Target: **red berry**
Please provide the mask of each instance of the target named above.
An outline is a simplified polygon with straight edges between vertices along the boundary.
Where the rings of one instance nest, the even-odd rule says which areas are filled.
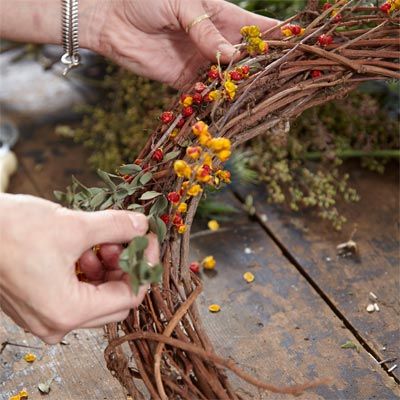
[[[192,272],[197,274],[198,273],[200,272],[200,264],[197,262],[192,262],[189,267],[189,268]]]
[[[204,83],[200,82],[197,82],[194,86],[195,91],[199,93],[203,92],[207,87]]]
[[[197,104],[201,104],[203,100],[203,98],[201,94],[199,93],[195,93],[193,96],[193,103]]]
[[[239,81],[243,78],[241,73],[237,71],[231,71],[229,74],[231,79],[235,81]]]
[[[183,118],[181,118],[177,124],[176,126],[177,128],[181,128],[185,123],[185,119]]]
[[[174,118],[173,114],[174,113],[170,111],[166,111],[162,113],[160,119],[161,117],[161,121],[166,124],[170,123],[173,119]]]
[[[139,158],[135,160],[134,163],[134,164],[138,165],[142,165],[141,164],[143,160],[144,159],[139,159]]]
[[[212,102],[212,101],[209,96],[209,93],[206,93],[203,98],[203,100],[205,103],[209,103]]]
[[[245,75],[249,74],[250,70],[250,67],[247,65],[245,65],[241,67],[242,74]]]
[[[322,71],[318,70],[312,70],[311,73],[312,78],[317,78],[322,76],[323,75]]]
[[[380,6],[380,10],[385,13],[389,13],[391,6],[391,4],[389,3],[385,3]]]
[[[212,170],[210,166],[205,164],[202,166],[202,169],[206,171],[207,173],[211,173]]]
[[[133,176],[129,175],[124,175],[123,178],[124,181],[128,183],[131,183],[133,179]]]
[[[170,219],[169,215],[168,214],[164,214],[160,216],[160,219],[166,224],[168,224]]]
[[[180,214],[176,214],[173,219],[173,224],[177,226],[178,226],[183,224],[183,220]]]
[[[157,162],[161,162],[162,161],[164,156],[163,154],[163,150],[160,148],[159,148],[155,150],[152,156],[152,159]]]
[[[299,35],[301,32],[301,27],[298,25],[292,25],[291,24],[290,29],[293,35]]]
[[[326,2],[323,6],[323,11],[325,11],[332,7],[332,4],[331,4],[327,2],[327,4]]]
[[[190,116],[194,113],[194,109],[190,106],[186,107],[184,107],[182,111],[182,115],[185,117],[189,117]]]
[[[168,192],[167,199],[172,203],[178,203],[180,201],[181,195],[180,197],[179,193],[175,192],[170,192],[169,194]]]
[[[219,73],[217,69],[215,68],[213,68],[209,70],[207,75],[210,80],[215,80],[219,78]]]
[[[142,168],[142,170],[146,172],[147,171],[150,169],[150,164],[144,164]]]
[[[340,22],[342,19],[342,15],[340,14],[336,14],[334,17],[333,21],[336,22]]]
[[[323,34],[318,37],[318,42],[321,46],[325,46],[329,45],[333,43],[333,37],[330,35]]]

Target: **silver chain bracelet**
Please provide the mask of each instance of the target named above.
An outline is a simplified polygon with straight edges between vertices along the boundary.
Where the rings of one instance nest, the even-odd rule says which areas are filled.
[[[79,52],[78,20],[78,0],[62,0],[62,40],[64,52],[63,56],[61,57],[61,61],[66,67],[63,73],[64,77],[73,68],[79,66],[81,59]]]

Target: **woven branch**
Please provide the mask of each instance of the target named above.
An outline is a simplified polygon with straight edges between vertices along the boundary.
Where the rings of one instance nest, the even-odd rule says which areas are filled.
[[[399,56],[399,14],[397,10],[386,14],[376,7],[366,7],[354,1],[340,1],[327,10],[315,12],[315,2],[310,0],[313,10],[296,15],[263,35],[269,45],[268,53],[250,57],[246,56],[246,44],[239,45],[243,57],[239,64],[230,65],[226,70],[230,71],[239,65],[251,66],[251,76],[239,82],[234,100],[229,102],[224,97],[195,109],[193,115],[188,117],[176,136],[171,139],[171,134],[182,118],[178,117],[171,124],[161,124],[151,136],[139,155],[144,165],[150,163],[157,149],[162,148],[165,153],[177,150],[183,160],[188,140],[194,142],[191,127],[197,119],[206,122],[214,137],[229,137],[234,147],[262,133],[267,139],[288,131],[291,121],[307,109],[344,96],[363,81],[400,79]],[[125,322],[106,325],[106,333],[109,344],[105,352],[107,366],[136,400],[149,396],[153,399],[208,399],[237,400],[242,398],[230,384],[224,370],[229,369],[242,379],[262,389],[279,393],[296,394],[324,382],[312,382],[292,387],[277,387],[241,370],[232,360],[225,360],[216,355],[207,333],[202,324],[195,301],[202,289],[200,279],[188,269],[190,228],[199,200],[198,196],[191,198],[184,222],[188,228],[183,235],[177,233],[175,228],[169,223],[167,236],[162,245],[163,278],[161,284],[153,284],[143,303],[138,310],[132,310]],[[174,174],[171,161],[161,164],[145,188],[166,194],[180,189],[183,181]],[[295,21],[301,25],[307,24],[304,34],[279,40],[268,40],[273,31]],[[317,43],[321,34],[332,35],[334,43],[324,46]],[[210,83],[205,72],[199,79],[208,86],[207,91],[216,88],[216,81]],[[171,108],[175,115],[181,115],[182,106],[176,99]],[[125,206],[137,202],[142,192],[126,199]],[[186,93],[194,93],[192,84],[186,88]],[[130,352],[121,350],[124,343],[129,345]],[[129,365],[130,357],[135,361],[135,369]],[[342,19],[333,15],[337,11]],[[139,389],[145,385],[147,392]]]

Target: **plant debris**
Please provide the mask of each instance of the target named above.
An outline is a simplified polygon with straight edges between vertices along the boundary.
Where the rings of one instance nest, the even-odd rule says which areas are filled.
[[[359,348],[355,343],[350,340],[347,341],[343,344],[341,346],[342,349],[354,349],[358,352],[359,352]]]
[[[243,279],[248,283],[250,283],[254,281],[255,279],[255,277],[253,273],[249,272],[245,272],[243,275]]]
[[[211,313],[216,313],[220,311],[221,309],[220,305],[216,304],[211,304],[208,308]]]

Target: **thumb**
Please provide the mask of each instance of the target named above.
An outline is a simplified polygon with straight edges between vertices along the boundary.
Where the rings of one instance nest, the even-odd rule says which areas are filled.
[[[212,61],[215,61],[217,52],[221,52],[221,61],[225,63],[230,61],[234,56],[237,51],[233,45],[222,35],[211,20],[212,15],[206,13],[206,12],[200,1],[185,1],[181,3],[181,8],[179,11],[179,20],[184,29],[189,29],[188,33],[191,39],[196,45],[203,56]],[[207,14],[211,18],[201,18]]]
[[[72,249],[77,252],[76,257],[80,257],[83,252],[93,246],[105,243],[125,243],[130,241],[133,237],[145,235],[148,229],[148,221],[144,214],[134,212],[118,210],[107,210],[105,211],[88,212],[70,211],[72,212],[79,227],[79,235],[78,248]]]

